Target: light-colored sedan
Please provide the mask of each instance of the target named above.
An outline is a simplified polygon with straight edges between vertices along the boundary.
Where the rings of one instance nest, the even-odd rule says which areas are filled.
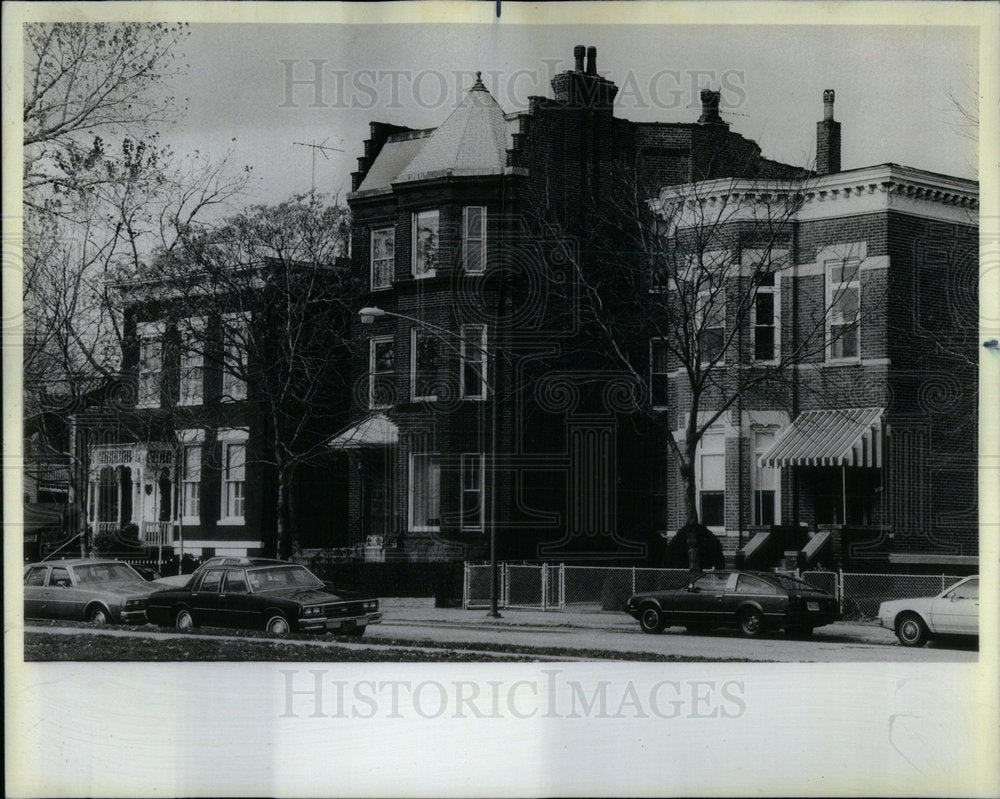
[[[879,610],[879,625],[894,630],[902,646],[921,647],[931,638],[954,636],[972,637],[978,636],[979,594],[979,576],[971,576],[954,584],[936,596],[888,601],[881,603]]]
[[[144,624],[146,620],[146,605],[148,596],[157,589],[156,585],[143,579],[141,575],[125,563],[111,560],[77,559],[28,564],[24,569],[24,613],[26,618],[38,618],[84,620],[100,624],[112,622],[130,624]]]

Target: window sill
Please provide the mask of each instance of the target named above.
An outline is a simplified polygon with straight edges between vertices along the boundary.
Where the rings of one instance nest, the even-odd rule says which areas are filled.
[[[245,519],[240,517],[233,517],[231,518],[221,519],[217,521],[217,526],[245,526]]]
[[[184,401],[179,401],[177,404],[178,407],[197,407],[203,405],[203,401],[200,397],[196,400]]]
[[[200,526],[201,522],[200,517],[182,517],[180,524],[183,526]]]
[[[439,526],[416,527],[412,526],[408,528],[408,532],[413,533],[439,533],[441,529]]]

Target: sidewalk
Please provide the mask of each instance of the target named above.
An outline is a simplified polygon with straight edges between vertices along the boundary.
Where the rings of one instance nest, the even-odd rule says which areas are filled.
[[[435,608],[432,599],[384,598],[381,602],[383,624],[402,623],[417,623],[457,627],[549,628],[603,630],[610,632],[639,632],[638,622],[624,612],[567,610],[547,610],[506,608],[500,609],[501,618],[490,618],[488,609]],[[894,634],[874,623],[838,622],[817,629],[814,635],[818,639],[832,633],[838,638],[849,638],[860,642],[876,644],[888,644],[896,642]]]

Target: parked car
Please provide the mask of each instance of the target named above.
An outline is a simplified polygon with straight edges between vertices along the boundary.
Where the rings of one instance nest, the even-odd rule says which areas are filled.
[[[145,608],[148,597],[157,587],[146,580],[128,564],[114,560],[76,559],[27,564],[24,569],[24,612],[26,618],[42,618],[84,620],[100,624],[108,623],[143,624],[146,620]]]
[[[162,588],[169,586],[181,587],[188,584],[196,574],[211,566],[222,566],[237,565],[246,561],[246,557],[234,556],[213,556],[202,562],[192,573],[174,575],[163,577],[158,577],[153,581]],[[270,562],[284,565],[284,561],[274,560]],[[259,559],[260,564],[266,559]]]
[[[930,639],[951,636],[978,637],[979,593],[979,575],[960,580],[936,596],[888,601],[881,603],[878,614],[880,625],[894,631],[902,646],[921,647]]]
[[[836,621],[841,617],[836,597],[798,579],[782,574],[718,570],[703,573],[686,587],[635,594],[628,600],[626,611],[639,621],[644,633],[658,633],[673,625],[686,627],[692,633],[716,627],[737,627],[744,635],[752,637],[770,629],[784,628],[787,632],[808,635],[817,627]]]
[[[263,629],[273,633],[336,631],[355,636],[361,636],[369,624],[380,623],[379,599],[336,589],[321,580],[304,566],[274,560],[257,558],[232,558],[234,563],[204,563],[185,586],[169,588],[153,593],[148,602],[147,614],[150,621],[161,626],[174,626],[181,630],[190,630],[199,625],[225,627]]]

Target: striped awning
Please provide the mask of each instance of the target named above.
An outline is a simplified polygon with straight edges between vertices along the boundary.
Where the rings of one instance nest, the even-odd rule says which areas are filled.
[[[759,459],[760,466],[766,468],[796,466],[839,466],[882,467],[882,422],[883,408],[862,408],[814,411],[801,413]]]
[[[339,450],[359,449],[365,447],[377,447],[394,445],[398,443],[398,428],[388,417],[381,413],[377,413],[351,426],[331,439],[327,444],[330,449]]]

